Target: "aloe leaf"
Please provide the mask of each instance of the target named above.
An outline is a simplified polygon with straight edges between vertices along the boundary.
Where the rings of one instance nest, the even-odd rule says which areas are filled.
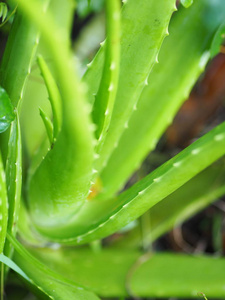
[[[103,141],[107,132],[109,126],[114,105],[115,98],[117,90],[118,80],[119,75],[120,51],[120,5],[119,1],[112,0],[108,0],[106,3],[106,28],[107,40],[106,38],[104,65],[100,84],[99,89],[95,98],[92,114],[93,121],[97,127],[95,133],[100,145],[98,145],[98,149]]]
[[[39,41],[39,37],[37,29],[23,16],[22,16],[18,10],[15,16],[13,22],[7,42],[3,57],[1,61],[0,68],[0,84],[7,92],[12,103],[13,107],[17,107],[24,95],[24,90],[27,79],[30,72],[32,63]],[[4,134],[1,138],[1,146],[3,161],[6,161],[7,155],[8,134]],[[41,1],[42,8],[45,7],[49,0]]]
[[[40,71],[37,65],[37,60],[35,56],[31,70],[30,76],[28,78],[25,91],[21,109],[21,129],[23,133],[23,137],[24,149],[26,148],[27,158],[33,162],[33,157],[43,140],[43,136],[46,136],[45,127],[44,129],[43,123],[39,115],[39,107],[41,107],[50,117],[51,113],[51,107],[47,90],[42,78],[40,75]],[[59,25],[60,23],[60,27],[65,33],[65,35],[69,36],[71,31],[71,26],[73,21],[75,1],[67,0],[63,1],[63,6],[61,0],[54,0],[49,3],[48,9],[54,16],[54,18]],[[41,37],[37,50],[37,57],[40,55],[44,57],[50,67],[51,72],[54,74],[54,68],[52,65],[52,59],[48,52],[48,47],[45,47],[45,43]],[[50,146],[47,142],[46,145],[47,145],[46,149]],[[45,156],[46,152],[44,152],[42,156]]]
[[[82,244],[97,239],[105,237],[115,232],[137,218],[188,181],[215,161],[225,154],[225,123],[222,123],[174,157],[117,197],[102,202],[100,207],[99,202],[92,200],[86,203],[77,214],[72,226],[68,224],[64,233],[64,239],[58,239],[60,227],[56,230],[39,226],[38,229],[49,238],[55,241],[59,241],[68,244]],[[86,221],[88,217],[89,225]]]
[[[45,126],[45,127],[47,134],[50,144],[51,145],[53,145],[53,125],[51,121],[44,111],[40,108],[39,109],[40,115],[42,119]]]
[[[28,193],[30,210],[34,221],[37,224],[53,226],[64,225],[83,204],[89,192],[90,184],[90,180],[93,174],[92,169],[94,142],[92,130],[88,114],[89,109],[84,97],[84,86],[79,81],[74,71],[74,60],[70,51],[67,33],[59,29],[50,13],[43,13],[39,4],[37,1],[29,1],[19,0],[20,9],[39,29],[53,59],[56,77],[60,88],[62,100],[62,114],[63,118],[61,131],[52,150],[48,152],[44,159],[36,171],[29,180],[29,186]],[[57,31],[57,35],[53,34]]]
[[[21,139],[20,126],[18,116],[17,116],[15,121],[12,123],[9,140],[8,149],[8,155],[6,163],[6,175],[7,191],[9,207],[8,212],[8,225],[7,232],[15,236],[17,231],[17,227],[19,212],[21,195],[22,175],[22,168]],[[12,248],[7,240],[4,249],[4,254],[11,256]]]
[[[117,144],[119,138],[125,128],[135,105],[144,87],[150,72],[157,59],[158,52],[164,38],[167,34],[167,30],[170,18],[175,8],[175,0],[164,1],[144,0],[140,6],[136,0],[128,0],[123,6],[121,16],[121,22],[122,26],[121,35],[121,59],[118,89],[111,121],[107,135],[99,158],[96,162],[96,169],[100,170],[108,159],[111,153]],[[104,45],[89,68],[84,77],[84,81],[88,84],[89,90],[88,94],[90,103],[94,103],[94,95],[98,89],[101,77],[104,59]]]
[[[225,22],[223,23],[222,23],[216,32],[212,42],[210,51],[211,53],[211,57],[213,57],[220,51],[220,47],[222,43],[225,39]]]
[[[45,299],[47,298],[56,300],[61,299],[74,299],[95,300],[100,299],[92,293],[81,286],[76,284],[72,281],[65,278],[47,267],[35,258],[20,244],[11,236],[8,233],[7,237],[14,247],[15,248],[14,261],[23,273],[19,275],[25,276],[22,275],[26,274],[26,280],[28,276],[29,283],[29,287],[31,285],[32,290],[36,287],[36,292],[40,297]]]
[[[151,243],[174,227],[182,223],[221,197],[225,194],[225,169],[224,160],[221,161],[211,166],[193,178],[174,192],[158,203],[149,210],[149,231],[144,238],[146,245]],[[142,246],[143,242],[143,237],[141,234],[141,228],[138,226],[129,232],[112,244],[113,247],[134,248]]]
[[[55,250],[41,248],[43,249],[30,249],[33,254],[45,264],[49,266],[59,273],[65,274],[70,280],[77,281],[95,291],[99,296],[106,297],[128,297],[128,295],[135,297],[160,297],[167,298],[171,297],[188,298],[198,298],[198,293],[203,292],[209,297],[224,298],[225,292],[223,288],[224,284],[224,273],[225,259],[207,256],[195,256],[164,253],[164,254],[147,253],[143,254],[141,251],[127,250],[104,249],[99,253],[94,253],[88,249],[61,249]]]
[[[181,4],[186,8],[187,8],[193,4],[193,0],[181,0]]]
[[[3,131],[7,130],[11,123],[15,118],[15,115],[13,107],[11,103],[11,101],[8,95],[4,89],[0,87],[0,133],[5,132]]]
[[[53,115],[53,137],[52,142],[55,142],[57,138],[58,134],[61,129],[62,124],[61,105],[61,99],[59,91],[55,81],[46,63],[43,58],[44,57],[39,56],[38,59],[38,63],[42,73],[42,75],[45,81],[46,86],[48,90],[49,98],[51,104]]]
[[[27,77],[29,75],[31,66],[39,40],[37,29],[23,16],[17,12],[16,16],[15,16],[7,43],[1,63],[0,70],[1,85],[7,92],[11,100],[14,107],[18,104],[19,100],[23,97],[24,88]],[[48,1],[42,1],[44,7]]]
[[[7,5],[5,3],[1,2],[0,5],[0,18],[2,18],[2,22],[4,22],[7,16],[8,10]]]
[[[0,156],[0,253],[2,253],[4,247],[6,235],[7,227],[8,215],[8,211],[7,206],[8,204],[6,187],[5,176],[4,168],[3,167],[1,155]]]
[[[174,15],[169,28],[170,35],[165,40],[159,54],[159,64],[155,65],[149,77],[149,85],[145,87],[141,95],[137,106],[137,110],[133,113],[129,122],[129,127],[122,136],[117,147],[112,154],[107,165],[100,175],[102,182],[103,189],[99,199],[109,197],[123,187],[131,175],[140,165],[149,152],[154,149],[159,139],[165,130],[171,123],[175,115],[182,104],[187,98],[195,82],[203,71],[210,56],[210,47],[214,33],[225,17],[225,7],[223,1],[214,2],[206,0],[197,1],[188,9],[180,8],[178,12]],[[208,23],[207,15],[213,21]]]
[[[158,297],[177,297],[181,298],[186,297],[198,297],[199,293],[203,292],[209,297],[214,297],[223,299],[225,295],[223,288],[224,277],[223,276],[223,271],[225,260],[221,258],[217,259],[214,257],[175,255],[170,254],[154,255],[149,254],[149,259],[147,259],[143,262],[144,259],[137,264],[137,268],[134,267],[130,276],[130,281],[129,286],[131,294],[143,297],[147,296]]]

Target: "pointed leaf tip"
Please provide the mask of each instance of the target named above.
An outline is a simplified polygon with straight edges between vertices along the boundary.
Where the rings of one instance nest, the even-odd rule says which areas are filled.
[[[10,100],[8,95],[5,90],[1,87],[0,88],[0,133],[1,133],[7,130],[10,125],[10,124],[15,118],[14,108],[13,107]]]
[[[193,3],[193,0],[181,0],[181,4],[186,8],[190,7]]]

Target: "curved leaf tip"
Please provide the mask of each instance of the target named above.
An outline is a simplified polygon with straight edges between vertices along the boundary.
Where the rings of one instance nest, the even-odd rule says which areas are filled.
[[[210,52],[212,58],[220,52],[220,47],[223,42],[225,39],[225,22],[223,22],[218,28],[216,32],[215,33],[214,37],[211,44],[211,47]]]
[[[13,105],[12,107],[11,101],[6,91],[1,87],[0,88],[0,133],[1,133],[7,130],[10,125],[11,122],[15,119],[15,115]]]
[[[186,8],[190,7],[193,3],[193,0],[181,0],[181,4]]]

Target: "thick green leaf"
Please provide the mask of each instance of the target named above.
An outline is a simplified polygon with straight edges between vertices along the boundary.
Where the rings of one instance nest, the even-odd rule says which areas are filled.
[[[95,170],[100,170],[108,159],[111,153],[116,146],[119,138],[124,130],[126,129],[129,118],[148,79],[149,74],[153,66],[157,60],[157,56],[163,40],[166,35],[169,22],[172,14],[175,9],[175,1],[171,0],[167,1],[143,0],[141,5],[135,0],[129,0],[123,4],[121,19],[122,26],[121,35],[121,59],[118,89],[111,121],[107,135],[99,158],[96,162]],[[85,75],[84,80],[89,86],[88,94],[90,103],[94,103],[94,96],[97,92],[101,78],[104,59],[104,50],[105,46],[103,45]]]
[[[44,263],[60,273],[65,274],[71,280],[77,281],[93,290],[99,295],[103,297],[117,297],[128,296],[129,293],[134,296],[145,297],[163,297],[167,298],[171,297],[194,298],[198,298],[198,293],[203,292],[209,297],[215,297],[223,299],[225,295],[224,286],[224,274],[225,260],[221,258],[198,256],[181,255],[148,253],[143,255],[140,251],[128,250],[119,250],[105,249],[97,253],[93,253],[88,249],[61,249],[55,250],[54,249],[31,249],[32,253],[40,259]]]
[[[143,242],[148,245],[174,227],[180,224],[209,205],[211,203],[221,197],[225,194],[225,167],[224,160],[220,160],[215,164],[211,166],[196,176],[160,202],[151,208],[147,214],[149,217],[149,224],[144,238],[142,234],[142,226],[138,226],[118,239],[113,245],[113,247],[121,247],[138,248],[143,245]]]
[[[40,231],[54,241],[60,241],[67,244],[84,243],[104,237],[115,232],[137,218],[149,209],[158,203],[215,161],[225,154],[225,122],[218,126],[161,166],[155,170],[143,179],[121,194],[117,198],[113,198],[102,202],[100,206],[98,201],[92,200],[86,203],[77,214],[72,227],[68,224],[67,231],[64,232],[64,239],[58,239],[58,232],[61,228],[59,227],[56,232],[53,228],[37,227]],[[70,238],[72,231],[74,236]],[[87,218],[89,221],[87,224]]]
[[[158,297],[198,298],[200,293],[204,293],[208,297],[224,299],[225,295],[224,286],[224,272],[225,260],[221,258],[198,256],[193,256],[166,254],[156,255],[152,254],[139,260],[129,275],[130,280],[129,285],[129,290],[133,295]]]
[[[6,235],[7,227],[8,216],[8,212],[7,205],[8,207],[7,195],[5,178],[5,174],[2,162],[1,153],[0,156],[0,253],[2,253],[4,247]]]
[[[0,18],[2,18],[2,22],[4,22],[6,18],[8,13],[8,9],[6,4],[2,2],[0,4]]]
[[[47,88],[52,109],[53,117],[53,133],[52,140],[51,144],[56,141],[58,135],[61,129],[62,123],[62,110],[61,97],[56,83],[45,61],[42,56],[38,56],[38,63],[40,68]]]
[[[14,107],[17,107],[23,97],[25,85],[26,81],[31,69],[32,61],[34,57],[39,40],[38,32],[36,28],[23,16],[22,16],[18,10],[15,16],[13,22],[7,42],[3,57],[1,61],[0,68],[0,85],[5,89],[9,96]],[[2,152],[3,160],[5,163],[7,155],[8,134],[4,134],[1,138],[1,142],[0,144]],[[49,0],[41,0],[42,7],[44,7]],[[19,110],[19,106],[17,109]]]
[[[39,115],[39,107],[41,107],[45,112],[48,116],[51,116],[51,105],[49,99],[48,93],[42,77],[40,75],[40,71],[36,63],[37,59],[35,58],[32,66],[30,75],[28,78],[26,86],[26,90],[24,94],[24,98],[22,104],[20,117],[21,125],[21,129],[23,133],[23,137],[24,149],[26,149],[27,157],[28,160],[32,159],[43,140],[43,137],[46,133],[45,128],[41,119]],[[66,36],[70,35],[71,27],[73,21],[74,11],[74,7],[75,1],[67,0],[63,0],[63,6],[61,0],[55,0],[50,2],[48,10],[52,12],[57,23],[60,24],[60,28],[64,31]],[[54,75],[54,68],[52,62],[51,56],[48,52],[48,47],[45,46],[43,39],[40,39],[37,51],[37,56],[41,55],[47,61],[51,71]],[[46,155],[46,151],[44,151],[41,157]],[[46,143],[46,149],[50,146]]]
[[[19,0],[20,8],[28,18],[34,22],[41,32],[46,45],[53,60],[55,71],[55,76],[60,87],[62,102],[62,128],[53,148],[47,154],[33,175],[31,174],[28,184],[28,197],[30,209],[34,222],[43,226],[54,226],[63,225],[72,219],[76,211],[80,209],[88,195],[93,173],[92,166],[94,150],[94,142],[92,130],[88,114],[89,114],[87,103],[85,102],[84,87],[79,81],[74,71],[74,61],[69,46],[68,36],[66,30],[61,30],[50,13],[44,14],[38,1],[29,1]],[[57,31],[57,35],[53,34]]]
[[[106,3],[106,32],[107,36],[105,48],[105,53],[104,65],[100,84],[99,89],[96,96],[92,112],[92,118],[97,127],[95,133],[98,143],[97,151],[98,153],[107,133],[108,129],[110,123],[114,105],[118,84],[119,73],[120,59],[120,2],[113,0],[107,0]]]
[[[103,191],[99,198],[106,198],[123,188],[126,182],[132,174],[140,165],[149,152],[154,149],[161,135],[170,124],[181,105],[187,98],[195,82],[203,71],[210,56],[210,46],[214,32],[225,18],[225,6],[223,1],[198,0],[188,9],[180,8],[178,12],[174,15],[169,28],[170,35],[165,40],[159,55],[159,64],[155,65],[149,77],[149,85],[145,87],[138,102],[137,109],[133,114],[129,122],[129,126],[123,134],[117,147],[114,151],[109,160],[107,165],[100,176],[102,180]]]
[[[14,120],[15,116],[14,110],[8,95],[4,89],[0,87],[0,133],[3,132],[8,129],[8,128],[13,120]]]
[[[181,4],[186,8],[187,8],[193,4],[193,0],[181,0]]]
[[[57,300],[74,299],[81,300],[98,300],[99,298],[92,293],[81,286],[76,284],[72,281],[65,278],[64,275],[61,275],[53,271],[47,267],[35,258],[20,244],[13,238],[8,235],[8,239],[13,245],[15,249],[14,260],[17,265],[22,271],[29,279],[29,283],[32,285],[31,288],[32,289],[36,288],[36,292],[41,295],[39,297],[46,299],[46,295],[50,299]],[[42,297],[44,293],[45,297]]]
[[[9,205],[8,210],[8,225],[7,232],[15,236],[17,231],[17,226],[19,214],[20,201],[21,197],[22,175],[22,155],[21,146],[22,148],[21,139],[20,126],[18,116],[17,116],[15,121],[12,123],[9,140],[8,149],[8,155],[6,165],[6,177],[8,200]],[[11,256],[12,246],[6,241],[4,252],[5,255]]]
[[[53,125],[51,121],[45,112],[40,108],[39,109],[41,118],[42,118],[46,131],[49,141],[49,142],[52,147],[53,143]]]
[[[222,24],[221,25],[216,32],[211,45],[211,57],[213,57],[220,51],[220,47],[222,43],[225,39],[225,22]]]

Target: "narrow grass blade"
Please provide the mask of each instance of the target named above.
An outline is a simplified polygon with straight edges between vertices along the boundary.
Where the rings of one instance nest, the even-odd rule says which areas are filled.
[[[6,256],[2,254],[0,254],[0,261],[4,264],[6,265],[17,273],[25,279],[25,280],[30,281],[29,277],[14,263],[11,259]]]
[[[26,79],[30,72],[31,65],[36,51],[37,46],[39,41],[38,32],[34,25],[23,16],[17,11],[15,16],[7,43],[1,63],[0,68],[0,79],[1,85],[8,93],[14,107],[16,107],[18,103],[23,96],[24,88]],[[41,1],[42,8],[50,1],[46,0]]]
[[[119,190],[123,188],[126,182],[132,174],[140,165],[149,152],[153,150],[162,134],[171,123],[178,110],[182,104],[187,98],[192,88],[199,76],[204,70],[206,64],[210,56],[210,48],[214,33],[225,17],[225,7],[223,1],[214,2],[206,0],[196,1],[190,8],[186,9],[181,7],[178,12],[174,15],[169,28],[170,35],[165,40],[159,54],[159,64],[155,65],[149,77],[149,85],[143,90],[137,106],[137,110],[133,113],[129,122],[129,127],[123,134],[117,147],[112,154],[107,165],[100,175],[102,182],[103,189],[99,199],[107,198]],[[206,19],[207,14],[213,22],[209,23]]]
[[[93,107],[92,115],[93,121],[97,127],[95,133],[99,143],[98,148],[101,148],[101,144],[102,144],[108,129],[110,122],[114,105],[117,89],[119,75],[120,55],[120,2],[117,0],[107,0],[106,3],[106,32],[107,36],[104,55],[105,55],[104,61],[104,65],[100,84],[95,100]]]
[[[123,6],[121,16],[121,22],[122,26],[121,35],[121,62],[118,89],[112,116],[108,132],[99,158],[96,162],[95,170],[101,170],[103,166],[116,146],[119,138],[128,125],[129,118],[138,99],[148,79],[149,74],[153,66],[157,60],[157,56],[163,40],[166,35],[169,22],[172,14],[175,9],[175,0],[166,1],[144,0],[141,5],[135,0],[128,0]],[[89,89],[88,94],[90,103],[94,103],[94,96],[97,92],[101,78],[104,59],[104,45],[97,55],[84,77],[84,81],[88,84]]]
[[[1,154],[0,156],[0,253],[4,252],[3,251],[4,246],[5,242],[7,228],[8,216],[8,207],[7,209],[8,203],[7,196],[6,185],[5,174],[2,162]]]
[[[35,287],[38,295],[42,298],[44,293],[50,299],[63,299],[92,300],[96,300],[100,299],[91,292],[87,290],[73,281],[67,279],[63,276],[53,271],[47,267],[35,258],[20,244],[12,237],[8,234],[7,238],[11,242],[15,249],[14,261],[17,265],[28,278],[30,282],[32,291]]]

